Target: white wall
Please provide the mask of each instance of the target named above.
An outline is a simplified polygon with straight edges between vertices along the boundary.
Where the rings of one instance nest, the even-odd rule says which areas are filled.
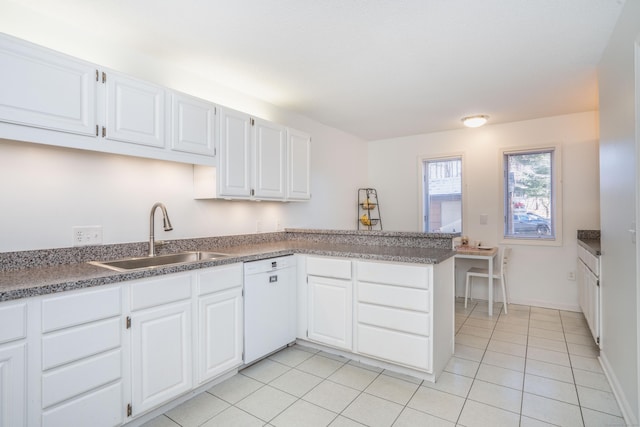
[[[423,157],[463,154],[464,181],[463,230],[473,240],[479,240],[487,244],[496,245],[502,242],[502,198],[499,185],[502,179],[500,149],[511,147],[526,148],[553,144],[560,146],[562,154],[563,224],[563,244],[559,247],[509,244],[514,248],[509,280],[510,302],[578,310],[576,282],[567,279],[568,272],[576,270],[576,229],[599,229],[598,152],[597,113],[587,112],[500,125],[491,125],[476,129],[464,129],[369,142],[369,185],[378,189],[382,216],[387,230],[420,231],[419,208],[420,174],[419,159]],[[488,224],[480,225],[480,214],[488,214]],[[461,294],[461,283],[458,279],[458,294]]]
[[[0,19],[2,31],[17,37],[236,109],[304,131],[312,135],[312,201],[285,203],[193,200],[192,165],[144,159],[0,140],[0,252],[71,246],[72,226],[103,225],[103,243],[135,242],[148,240],[149,210],[154,202],[162,200],[167,206],[175,230],[165,234],[158,225],[157,238],[171,239],[252,233],[256,232],[256,221],[261,219],[264,231],[275,231],[277,221],[284,227],[299,227],[353,229],[355,225],[357,188],[366,185],[367,171],[365,141],[242,93],[223,87],[213,81],[180,68],[179,64],[160,62],[153,58],[111,43],[108,38],[91,37],[75,29],[72,24],[48,20],[17,4],[5,2]]]
[[[640,1],[627,1],[599,66],[600,127],[601,131],[600,154],[601,169],[600,180],[601,191],[602,263],[601,293],[602,303],[602,346],[601,357],[628,423],[636,426],[639,419],[639,388],[638,347],[640,343],[638,323],[638,283],[637,270],[639,266],[637,246],[628,230],[637,229],[638,165],[638,130],[640,126],[637,109],[640,104],[640,96],[639,79],[640,49]]]

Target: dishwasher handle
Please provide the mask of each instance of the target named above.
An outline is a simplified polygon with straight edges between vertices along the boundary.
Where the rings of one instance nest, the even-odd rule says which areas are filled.
[[[270,275],[269,278],[269,283],[276,283],[278,280],[278,276],[277,274],[275,275]]]

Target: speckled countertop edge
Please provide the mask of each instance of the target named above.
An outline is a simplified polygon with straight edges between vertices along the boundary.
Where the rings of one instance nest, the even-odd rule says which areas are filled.
[[[599,256],[601,255],[601,251],[600,240],[598,239],[579,239],[577,243],[595,256]]]
[[[584,248],[595,256],[601,256],[601,251],[600,236],[601,238],[600,230],[577,230],[577,234],[578,244]]]
[[[262,243],[244,244],[234,246],[202,247],[197,250],[208,250],[229,254],[227,258],[124,272],[115,271],[83,262],[47,266],[0,272],[0,301],[6,301],[104,285],[192,270],[239,262],[244,262],[294,254],[304,254],[411,263],[434,264],[442,262],[455,254],[453,250],[438,248],[421,248],[348,244],[340,244],[325,242],[312,242],[283,240]]]

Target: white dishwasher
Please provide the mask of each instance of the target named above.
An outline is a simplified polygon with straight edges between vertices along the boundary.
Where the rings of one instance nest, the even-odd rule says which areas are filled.
[[[296,264],[294,255],[244,263],[244,363],[249,364],[295,341],[296,337]]]

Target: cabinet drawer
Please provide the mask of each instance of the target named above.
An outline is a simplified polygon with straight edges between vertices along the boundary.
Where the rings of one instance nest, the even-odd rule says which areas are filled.
[[[43,412],[42,417],[42,427],[76,426],[109,427],[121,425],[124,421],[123,416],[125,412],[123,405],[123,385],[119,382],[77,399]]]
[[[419,369],[424,371],[431,372],[432,368],[431,351],[431,339],[427,337],[388,330],[366,325],[359,324],[357,328],[357,349],[358,353],[367,355]]]
[[[189,274],[181,274],[171,275],[161,278],[149,279],[132,284],[131,289],[131,307],[133,311],[191,298],[191,286],[193,277],[190,272]]]
[[[42,357],[43,371],[63,364],[68,363],[115,348],[120,347],[121,325],[119,317],[56,332],[44,336],[42,340]]]
[[[419,289],[384,285],[362,282],[357,282],[357,298],[358,302],[362,302],[424,312],[431,312],[431,295],[429,291]]]
[[[117,380],[121,377],[122,368],[121,363],[122,357],[120,348],[110,352],[47,372],[43,374],[42,383],[42,407],[46,408],[86,392],[97,388]]]
[[[307,274],[316,276],[331,277],[345,279],[350,279],[352,275],[351,270],[351,260],[317,257],[307,257]]]
[[[120,286],[105,289],[89,290],[73,294],[66,294],[53,297],[47,298],[42,301],[42,329],[44,333],[95,321],[117,316],[121,315],[121,301]]]
[[[359,303],[357,307],[358,311],[357,316],[358,323],[366,324],[404,332],[426,336],[431,336],[431,315],[423,312],[410,311]]]
[[[0,344],[11,341],[24,338],[26,337],[26,323],[27,305],[24,303],[7,303],[0,305],[0,325],[3,325],[0,329]]]
[[[595,256],[591,253],[582,247],[578,245],[578,256],[593,273],[597,276],[599,276],[599,258]]]
[[[357,280],[369,282],[403,286],[424,289],[429,289],[432,266],[426,266],[373,262],[364,262],[360,261],[356,263],[357,269]]]
[[[203,295],[219,291],[236,287],[241,287],[243,283],[243,269],[242,264],[233,264],[228,266],[218,267],[200,272],[198,272],[199,290],[197,295]]]

